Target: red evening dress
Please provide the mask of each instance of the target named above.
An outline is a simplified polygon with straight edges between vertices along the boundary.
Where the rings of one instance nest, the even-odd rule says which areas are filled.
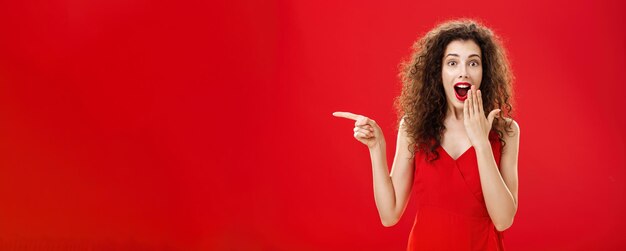
[[[503,251],[503,233],[496,230],[488,214],[482,191],[475,149],[471,147],[456,159],[452,158],[440,145],[436,150],[439,154],[439,158],[430,163],[424,159],[425,153],[420,151],[416,152],[415,161],[416,166],[414,187],[417,199],[418,211],[408,241],[408,251],[422,250],[437,251],[441,250],[468,251],[478,250],[485,251]],[[489,136],[491,146],[498,168],[500,163],[501,145],[496,134],[493,130]]]

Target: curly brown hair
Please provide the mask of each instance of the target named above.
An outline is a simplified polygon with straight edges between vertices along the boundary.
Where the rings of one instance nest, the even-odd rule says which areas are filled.
[[[414,155],[416,151],[426,151],[426,161],[432,161],[438,159],[439,155],[436,149],[440,146],[444,130],[445,132],[444,120],[448,106],[442,80],[442,62],[447,45],[451,42],[457,40],[473,40],[480,48],[483,61],[483,77],[481,83],[481,90],[485,112],[495,109],[501,109],[500,118],[506,116],[512,119],[495,119],[491,130],[497,132],[498,139],[504,147],[503,131],[512,132],[513,98],[512,82],[514,78],[504,48],[501,44],[499,37],[490,29],[474,20],[468,19],[462,19],[441,23],[414,43],[412,57],[401,62],[399,75],[402,82],[402,90],[400,95],[395,99],[394,103],[398,116],[398,125],[404,119],[405,128],[410,140],[409,149]]]

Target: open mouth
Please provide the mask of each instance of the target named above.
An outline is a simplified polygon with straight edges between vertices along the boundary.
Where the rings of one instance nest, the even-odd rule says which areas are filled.
[[[456,97],[461,101],[465,101],[466,98],[467,100],[467,94],[471,87],[471,84],[470,84],[466,82],[459,82],[454,85],[454,89]]]

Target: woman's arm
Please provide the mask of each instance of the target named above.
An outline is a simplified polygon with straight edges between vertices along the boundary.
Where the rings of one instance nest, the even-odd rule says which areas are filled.
[[[499,171],[488,138],[494,118],[501,109],[493,109],[487,117],[483,108],[481,91],[472,86],[468,93],[468,97],[465,101],[464,106],[464,124],[470,140],[476,151],[480,180],[484,198],[488,213],[497,230],[502,232],[512,225],[514,217],[517,211],[517,165],[519,142],[519,127],[515,121],[509,120],[513,126],[513,132],[511,136],[505,131],[503,140],[507,143],[502,150],[500,163],[501,167]]]
[[[373,183],[375,202],[383,225],[388,227],[396,224],[402,215],[409,199],[412,187],[414,175],[414,157],[409,150],[409,140],[405,128],[404,117],[401,121],[399,127],[395,158],[390,176],[388,168],[386,154],[386,143],[381,129],[375,121],[364,116],[346,112],[333,112],[334,116],[355,120],[354,137],[359,141],[367,146],[370,152],[373,174]]]
[[[386,151],[386,146],[383,138],[382,144],[369,149],[372,163],[373,183],[375,202],[383,225],[387,227],[393,226],[398,222],[407,206],[410,197],[414,176],[414,157],[408,148],[409,143],[406,131],[404,128],[404,118],[400,123],[393,166],[390,174],[388,170]]]
[[[514,121],[512,121],[513,134],[509,135],[505,132],[504,134],[506,145],[502,150],[499,171],[496,164],[490,144],[480,145],[475,148],[477,156],[482,189],[487,209],[491,219],[498,231],[504,231],[512,225],[517,209],[518,203],[518,184],[517,167],[519,147],[519,125]]]

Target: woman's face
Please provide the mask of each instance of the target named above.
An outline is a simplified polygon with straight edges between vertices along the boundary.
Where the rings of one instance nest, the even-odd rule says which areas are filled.
[[[463,109],[464,100],[467,98],[467,92],[473,84],[478,90],[481,84],[483,68],[482,69],[481,52],[480,47],[472,40],[454,40],[447,45],[442,63],[442,78],[448,104],[458,109]]]

